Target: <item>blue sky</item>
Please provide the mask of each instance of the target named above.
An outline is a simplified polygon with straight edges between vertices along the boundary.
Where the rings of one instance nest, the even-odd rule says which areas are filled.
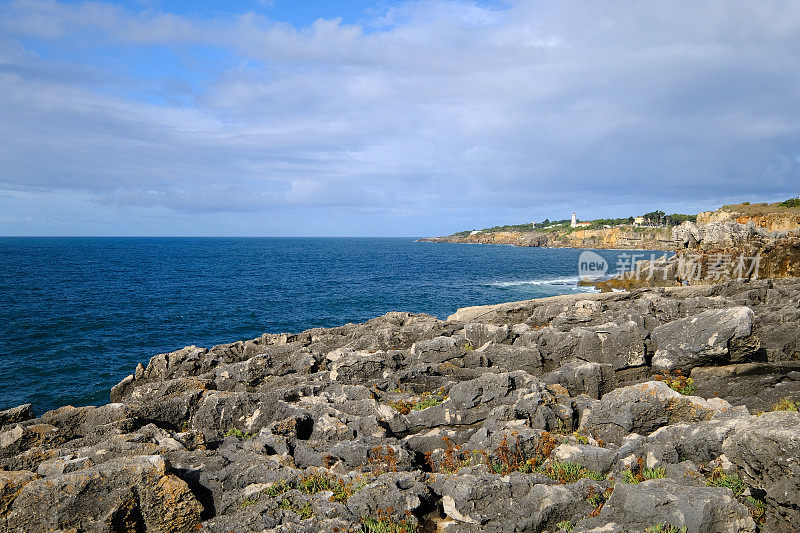
[[[550,218],[624,216],[655,210],[694,212],[737,201],[775,201],[799,194],[800,185],[800,3],[792,1],[537,1],[477,2],[466,0],[373,1],[270,1],[190,2],[143,0],[131,2],[12,0],[0,4],[0,235],[249,235],[414,236]]]

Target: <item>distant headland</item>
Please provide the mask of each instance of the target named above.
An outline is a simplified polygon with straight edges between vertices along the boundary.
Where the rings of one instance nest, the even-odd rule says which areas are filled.
[[[686,240],[692,233],[711,224],[716,224],[716,235],[710,235],[709,244],[718,245],[732,244],[730,232],[739,229],[736,225],[746,225],[768,232],[792,232],[800,229],[800,199],[793,198],[779,203],[746,203],[724,206],[714,211],[701,212],[695,215],[679,214],[667,214],[662,211],[655,211],[636,216],[580,221],[574,213],[571,219],[551,221],[547,219],[542,221],[457,232],[452,235],[419,239],[424,242],[455,243],[503,244],[528,247],[551,247],[656,250],[675,250],[688,247]]]

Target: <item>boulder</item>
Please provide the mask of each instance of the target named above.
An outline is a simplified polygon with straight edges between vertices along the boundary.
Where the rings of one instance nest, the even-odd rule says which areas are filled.
[[[651,526],[667,523],[679,528],[685,527],[688,533],[755,533],[755,525],[747,508],[736,500],[730,490],[725,488],[691,486],[680,484],[670,479],[657,479],[637,484],[617,483],[610,498],[605,504],[597,518],[587,519],[578,530],[587,531],[589,527],[596,527],[613,522],[622,526],[622,532],[640,532]]]
[[[768,504],[767,525],[774,531],[792,531],[800,522],[800,412],[770,412],[755,418],[748,424],[739,424],[723,443],[722,450],[728,459],[737,466],[744,480],[749,484],[763,491]]]
[[[10,511],[0,522],[0,529],[11,532],[66,530],[95,531],[133,531],[148,530],[179,533],[192,530],[199,525],[202,508],[184,481],[169,472],[169,466],[161,456],[139,456],[108,462],[80,471],[29,481],[23,486],[13,503]]]
[[[570,332],[571,336],[577,337],[578,341],[574,356],[579,359],[591,361],[603,364],[610,364],[616,370],[645,365],[645,348],[643,335],[634,321],[628,321],[621,324],[612,322],[590,327],[575,328]]]
[[[654,352],[652,363],[654,369],[660,371],[689,371],[696,366],[709,366],[743,362],[755,354],[760,345],[759,339],[753,332],[754,316],[752,309],[743,306],[724,309],[715,309],[706,311],[694,316],[673,321],[655,328],[650,335]]]
[[[14,424],[28,420],[33,418],[33,413],[32,404],[28,403],[11,408],[6,410],[0,411],[0,427],[10,424]]]
[[[661,381],[650,381],[643,383],[620,388],[603,396],[601,400],[592,402],[581,418],[580,428],[605,441],[619,443],[627,434],[634,433],[647,435],[663,426],[683,422],[693,422],[710,419],[716,414],[732,408],[726,401],[717,399],[710,401],[697,397],[681,395]]]
[[[478,322],[471,322],[465,325],[464,330],[467,342],[473,347],[478,348],[491,341],[497,344],[503,343],[509,336],[509,327],[506,325],[499,326],[491,324],[487,324]]]
[[[604,487],[597,482],[587,479],[568,485],[548,485],[536,483],[534,477],[515,472],[508,476],[500,476],[489,474],[467,474],[449,477],[441,487],[441,502],[444,512],[455,524],[454,531],[490,531],[494,532],[515,531],[535,531],[554,530],[557,523],[564,521],[575,521],[591,512],[593,508],[583,496],[589,492],[603,493]]]

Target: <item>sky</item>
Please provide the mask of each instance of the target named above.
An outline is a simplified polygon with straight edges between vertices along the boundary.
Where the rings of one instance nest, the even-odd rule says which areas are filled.
[[[243,236],[426,236],[497,225],[569,218],[627,217],[655,210],[691,213],[741,201],[778,201],[800,194],[800,3],[795,0],[624,1],[582,0],[539,1],[391,0],[127,1],[0,0],[0,235]]]

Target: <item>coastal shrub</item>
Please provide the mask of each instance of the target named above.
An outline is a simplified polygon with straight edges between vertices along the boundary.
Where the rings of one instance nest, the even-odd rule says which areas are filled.
[[[270,497],[275,498],[291,490],[297,490],[308,495],[312,495],[324,491],[331,491],[333,494],[330,500],[341,503],[346,503],[349,498],[364,487],[368,483],[363,480],[352,481],[347,483],[333,475],[324,473],[313,473],[294,480],[282,480],[273,484],[264,492]]]
[[[524,473],[531,473],[536,471],[550,456],[559,442],[547,431],[541,433],[533,452],[529,455],[523,453],[517,432],[510,433],[514,442],[509,442],[508,435],[504,435],[497,448],[492,451],[486,450],[463,451],[460,445],[455,445],[449,437],[442,438],[445,443],[444,456],[440,462],[433,461],[431,451],[425,454],[426,460],[432,472],[451,474],[456,473],[462,468],[481,464],[485,464],[491,472],[502,475],[517,471]]]
[[[680,528],[671,524],[665,522],[651,526],[650,526],[645,529],[645,533],[687,533],[688,529],[686,526],[680,527]]]
[[[255,437],[256,435],[248,432],[244,432],[237,428],[231,428],[223,435],[226,437],[230,436],[234,436],[240,439],[250,439]]]
[[[654,380],[665,382],[670,388],[683,395],[692,395],[698,390],[692,378],[684,376],[680,370],[676,370],[674,373],[668,372],[661,374],[657,374],[653,376]]]
[[[779,205],[783,207],[800,207],[800,199],[798,198],[792,198],[780,203]]]
[[[362,531],[365,533],[418,533],[418,527],[416,521],[409,518],[397,520],[390,517],[394,510],[390,508],[385,510],[378,510],[375,516],[362,517]]]
[[[379,446],[373,447],[370,451],[368,458],[373,475],[376,477],[388,472],[398,472],[397,466],[399,461],[398,455],[392,447],[387,445],[388,446]]]
[[[799,407],[800,407],[800,403],[792,401],[788,398],[783,398],[771,407],[771,411],[790,411],[797,412]]]
[[[600,473],[592,471],[579,464],[567,461],[550,460],[550,462],[537,468],[536,472],[544,475],[556,481],[560,484],[566,484],[575,482],[583,478],[588,478],[600,481],[604,480],[605,476]]]

